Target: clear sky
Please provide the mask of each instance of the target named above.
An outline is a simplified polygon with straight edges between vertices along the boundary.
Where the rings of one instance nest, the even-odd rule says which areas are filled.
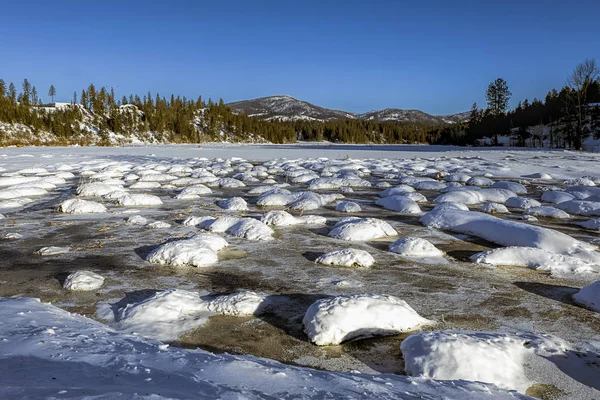
[[[420,109],[431,114],[446,114],[469,110],[474,101],[484,106],[484,92],[490,81],[503,76],[513,93],[513,104],[525,98],[544,97],[549,89],[563,86],[567,75],[577,63],[589,57],[600,61],[600,0],[410,1],[375,0],[235,1],[220,0],[202,1],[116,1],[25,0],[3,2],[0,6],[0,78],[19,83],[27,77],[46,100],[49,85],[54,84],[58,93],[56,101],[70,101],[74,89],[79,92],[91,82],[98,86],[113,86],[118,96],[131,93],[169,95],[173,93],[193,98],[222,98],[227,102],[276,94],[287,94],[325,107],[357,112],[386,108]]]

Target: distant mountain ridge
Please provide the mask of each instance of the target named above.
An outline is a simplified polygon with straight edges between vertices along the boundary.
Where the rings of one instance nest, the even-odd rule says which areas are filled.
[[[430,124],[451,124],[468,120],[469,112],[440,116],[436,116],[417,110],[388,109],[371,111],[364,113],[354,113],[320,107],[287,95],[278,95],[227,103],[234,113],[246,113],[250,116],[270,120],[296,121],[301,120],[326,121],[346,119],[371,120],[382,122],[418,122]]]

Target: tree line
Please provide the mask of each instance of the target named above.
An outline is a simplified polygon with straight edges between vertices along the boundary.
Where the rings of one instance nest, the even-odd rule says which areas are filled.
[[[600,72],[594,60],[587,60],[577,66],[567,79],[567,84],[559,91],[552,89],[543,100],[537,99],[520,101],[514,110],[509,110],[509,102],[512,95],[505,80],[499,77],[488,86],[486,93],[487,108],[481,109],[474,103],[468,121],[435,125],[419,122],[385,122],[352,119],[324,121],[312,120],[285,121],[277,120],[265,120],[242,113],[235,113],[221,100],[214,102],[210,99],[205,102],[200,96],[195,100],[173,95],[167,98],[158,94],[132,95],[117,98],[113,89],[93,85],[73,94],[70,104],[59,107],[44,106],[35,86],[24,78],[19,92],[13,82],[7,84],[0,78],[0,122],[23,125],[32,129],[34,133],[49,132],[61,143],[78,143],[91,136],[100,138],[99,144],[109,144],[110,133],[126,136],[133,134],[144,138],[179,143],[198,143],[210,141],[291,143],[299,140],[344,143],[420,143],[465,145],[500,144],[500,137],[508,137],[512,146],[544,146],[581,149],[585,139],[591,135],[600,136]],[[54,101],[57,91],[54,85],[49,85],[48,96]],[[0,144],[5,144],[7,134],[0,123]]]

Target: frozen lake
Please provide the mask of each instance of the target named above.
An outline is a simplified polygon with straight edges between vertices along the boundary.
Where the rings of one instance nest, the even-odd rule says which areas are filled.
[[[0,211],[3,215],[0,245],[0,297],[32,297],[101,322],[120,332],[162,340],[171,346],[269,358],[288,364],[341,372],[358,371],[368,374],[408,374],[401,344],[415,330],[545,334],[559,337],[578,351],[580,364],[530,360],[525,382],[504,388],[519,390],[534,395],[592,399],[598,396],[598,366],[600,319],[590,303],[576,302],[572,296],[599,279],[600,255],[594,247],[599,243],[600,189],[599,155],[573,152],[431,146],[275,145],[150,146],[107,148],[0,148]],[[419,315],[436,323],[408,329],[367,326],[360,314],[344,316],[363,330],[357,339],[319,347],[307,332],[305,314],[316,301],[359,294],[391,296],[405,301]],[[367,252],[374,261],[372,266],[340,266],[317,263],[318,258],[331,251],[350,248]],[[85,291],[67,290],[62,286],[70,273],[85,270],[104,276],[101,288]],[[238,302],[220,296],[254,291],[258,296]],[[226,240],[228,246],[216,248],[217,238],[193,236],[208,231]],[[156,252],[163,245],[187,240],[189,244]],[[413,246],[395,241],[405,238],[426,239]],[[56,247],[49,256],[36,253],[44,247]],[[380,312],[369,306],[362,313]],[[470,379],[450,376],[442,379]]]

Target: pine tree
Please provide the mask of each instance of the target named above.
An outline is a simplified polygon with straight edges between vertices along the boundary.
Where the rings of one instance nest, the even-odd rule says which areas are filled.
[[[48,96],[50,96],[52,100],[52,103],[54,103],[54,97],[56,94],[56,90],[54,86],[52,85],[51,84],[48,92]]]
[[[2,79],[0,79],[0,98],[4,98],[6,95],[6,90],[7,90],[5,81]]]
[[[8,96],[12,103],[16,103],[17,97],[16,87],[15,86],[13,82],[9,83]]]
[[[588,89],[598,77],[600,74],[600,70],[596,64],[594,59],[589,59],[577,65],[567,80],[567,84],[571,90],[569,98],[572,103],[576,121],[575,128],[574,147],[578,150],[582,149],[583,140],[589,135],[589,130],[586,126],[586,118],[589,113],[588,100]]]
[[[501,78],[497,78],[494,82],[490,83],[486,92],[486,98],[488,105],[488,109],[495,115],[501,114],[506,112],[509,106],[509,101],[512,94],[509,90],[506,81]]]
[[[78,92],[74,91],[73,96],[73,101],[72,99],[73,105],[77,104],[77,93]]]
[[[23,90],[22,95],[22,102],[26,104],[27,106],[30,102],[31,98],[31,85],[27,79],[24,79],[22,86]]]

